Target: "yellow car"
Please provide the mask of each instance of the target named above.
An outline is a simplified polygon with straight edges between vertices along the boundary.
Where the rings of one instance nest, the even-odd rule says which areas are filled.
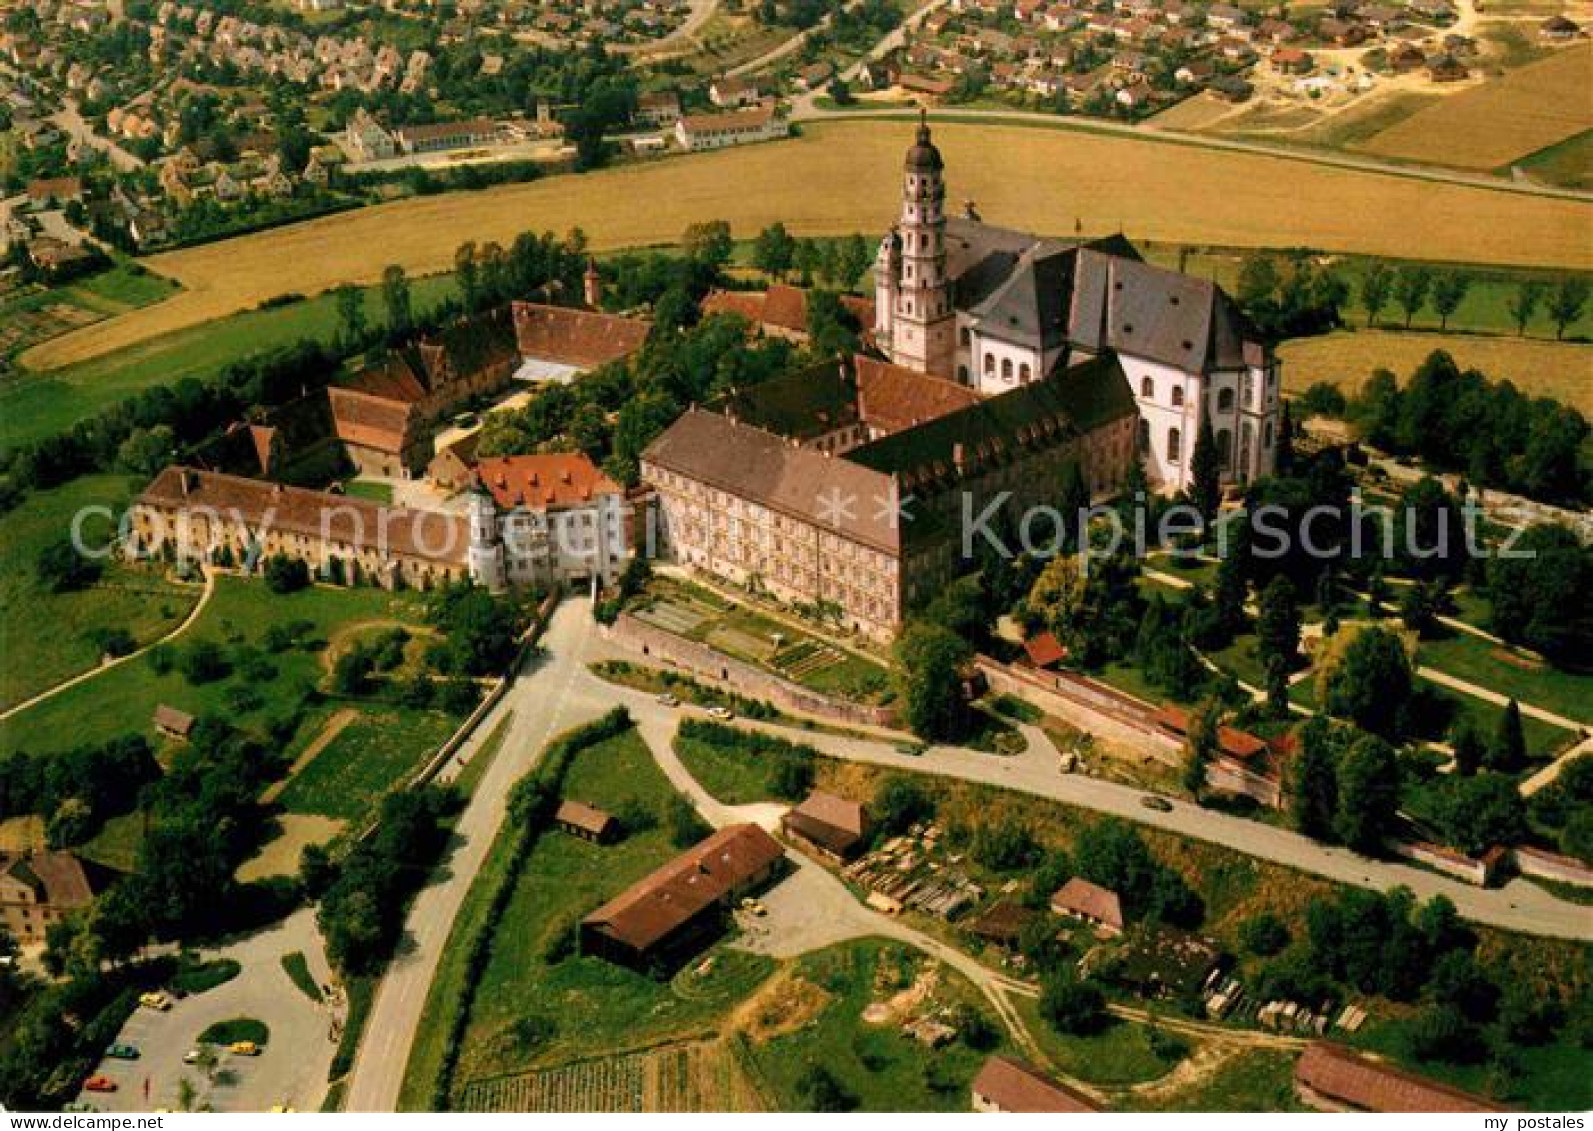
[[[260,1054],[261,1050],[255,1042],[243,1040],[234,1042],[229,1046],[229,1050],[232,1054],[244,1056],[256,1056]]]
[[[139,1004],[144,1007],[163,1012],[171,1009],[171,1001],[164,993],[151,991],[141,994],[139,998]]]

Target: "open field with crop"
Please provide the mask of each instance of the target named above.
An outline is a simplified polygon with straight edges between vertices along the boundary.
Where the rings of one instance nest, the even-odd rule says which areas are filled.
[[[1517,166],[1534,179],[1562,187],[1585,190],[1593,187],[1593,128],[1529,155],[1517,162]]]
[[[245,309],[196,324],[129,345],[114,354],[99,357],[46,374],[18,373],[0,380],[0,449],[61,432],[80,420],[155,385],[172,385],[184,378],[207,378],[230,364],[261,355],[303,339],[329,340],[336,331],[337,321],[333,296],[324,296],[264,309]],[[413,280],[415,309],[425,310],[453,294],[451,274]],[[371,324],[380,324],[384,317],[379,295],[374,287],[366,293],[366,317]],[[272,295],[262,295],[248,306],[295,289],[291,269],[284,265]]]
[[[1495,169],[1593,127],[1593,103],[1586,95],[1593,86],[1593,44],[1582,43],[1556,52],[1550,57],[1437,102],[1370,138],[1357,148],[1381,156],[1474,169]]]
[[[87,507],[104,507],[119,515],[137,489],[132,479],[114,475],[85,476],[54,490],[35,493],[0,519],[0,679],[0,708],[7,708],[99,663],[107,629],[125,630],[136,648],[164,635],[183,620],[199,596],[199,586],[171,582],[156,570],[109,563],[99,579],[87,588],[55,594],[34,573],[39,555],[51,544],[70,537],[74,516]],[[85,547],[104,545],[112,534],[112,521],[101,512],[83,525]]]
[[[458,725],[456,718],[441,712],[381,707],[368,710],[346,727],[290,781],[278,800],[290,812],[357,821],[440,747]]]
[[[386,264],[401,263],[413,273],[446,270],[460,242],[508,241],[529,226],[561,232],[578,224],[599,249],[674,241],[689,222],[722,217],[744,236],[778,219],[800,234],[882,231],[896,211],[901,157],[911,130],[902,120],[811,125],[801,138],[570,177],[402,201],[153,257],[147,264],[185,286],[173,299],[54,340],[23,355],[24,364],[39,370],[72,364],[236,312],[287,290],[314,294],[342,281],[374,282]],[[1593,266],[1593,211],[1583,202],[1318,165],[1308,160],[1207,150],[1197,145],[1059,129],[1036,129],[980,123],[940,125],[936,137],[946,156],[953,199],[973,198],[989,221],[1054,233],[1123,231],[1131,237],[1240,246],[1295,246],[1515,265]]]
[[[1388,368],[1403,380],[1435,349],[1448,350],[1462,368],[1477,368],[1493,379],[1510,378],[1519,388],[1536,395],[1553,396],[1588,413],[1593,412],[1593,345],[1536,339],[1415,332],[1409,333],[1362,330],[1288,341],[1280,347],[1286,389],[1301,391],[1317,381],[1328,381],[1349,390],[1356,389],[1378,367]]]

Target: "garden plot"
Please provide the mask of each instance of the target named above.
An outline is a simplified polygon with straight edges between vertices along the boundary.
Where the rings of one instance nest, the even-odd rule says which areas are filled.
[[[672,601],[662,600],[650,606],[637,609],[635,614],[638,618],[678,635],[689,636],[709,619],[709,615],[687,606]]]
[[[604,1057],[471,1084],[464,1092],[462,1110],[473,1112],[741,1112],[764,1110],[764,1103],[723,1041],[699,1041]]]

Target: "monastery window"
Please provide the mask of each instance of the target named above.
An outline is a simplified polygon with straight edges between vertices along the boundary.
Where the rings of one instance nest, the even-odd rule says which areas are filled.
[[[965,348],[971,346],[971,332],[969,328],[965,326],[959,330],[959,341],[961,346]]]
[[[1175,385],[1172,391],[1171,398],[1171,402],[1174,407],[1179,407],[1183,406],[1185,399],[1184,388],[1180,385]]]
[[[1232,388],[1224,388],[1219,391],[1218,398],[1218,411],[1230,411],[1233,409],[1235,396]]]
[[[1141,418],[1138,423],[1138,447],[1141,452],[1145,452],[1150,449],[1151,441],[1150,425],[1148,420]]]
[[[1169,428],[1167,439],[1167,461],[1177,463],[1181,457],[1181,432],[1177,427]]]
[[[1270,420],[1266,422],[1264,429],[1264,444],[1267,448],[1271,448],[1273,443],[1273,425]]]
[[[983,369],[984,375],[994,375],[996,363],[994,355],[987,352],[984,359]]]
[[[1020,378],[1021,382],[1026,383],[1030,381],[1031,377],[1031,366],[1027,363],[1023,363],[1020,368]]]
[[[959,365],[957,370],[958,382],[966,385],[969,381],[969,371],[967,365]]]
[[[1141,397],[1150,398],[1154,398],[1154,382],[1151,377],[1146,376],[1142,378],[1140,392]]]
[[[1011,359],[1005,357],[1001,362],[1001,377],[1006,381],[1011,381],[1013,374],[1013,368]]]
[[[1232,435],[1229,429],[1221,429],[1215,434],[1216,445],[1220,462],[1225,465],[1230,461],[1232,445]]]

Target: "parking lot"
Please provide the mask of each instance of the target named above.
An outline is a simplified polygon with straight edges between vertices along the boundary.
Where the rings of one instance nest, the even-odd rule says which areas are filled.
[[[114,1093],[80,1093],[78,1100],[106,1113],[183,1109],[187,1082],[190,1108],[223,1112],[267,1112],[276,1107],[315,1112],[323,1099],[334,1046],[331,1035],[335,1012],[328,1004],[315,1002],[290,980],[280,961],[284,953],[304,952],[312,974],[322,986],[330,980],[310,910],[301,910],[275,927],[203,956],[233,958],[243,967],[237,977],[210,990],[175,1001],[165,1012],[139,1007],[115,1039],[140,1051],[137,1060],[103,1059],[94,1071],[118,1084]],[[220,1049],[213,1072],[182,1062],[207,1027],[234,1018],[256,1018],[269,1028],[269,1038],[259,1056],[235,1055]]]

